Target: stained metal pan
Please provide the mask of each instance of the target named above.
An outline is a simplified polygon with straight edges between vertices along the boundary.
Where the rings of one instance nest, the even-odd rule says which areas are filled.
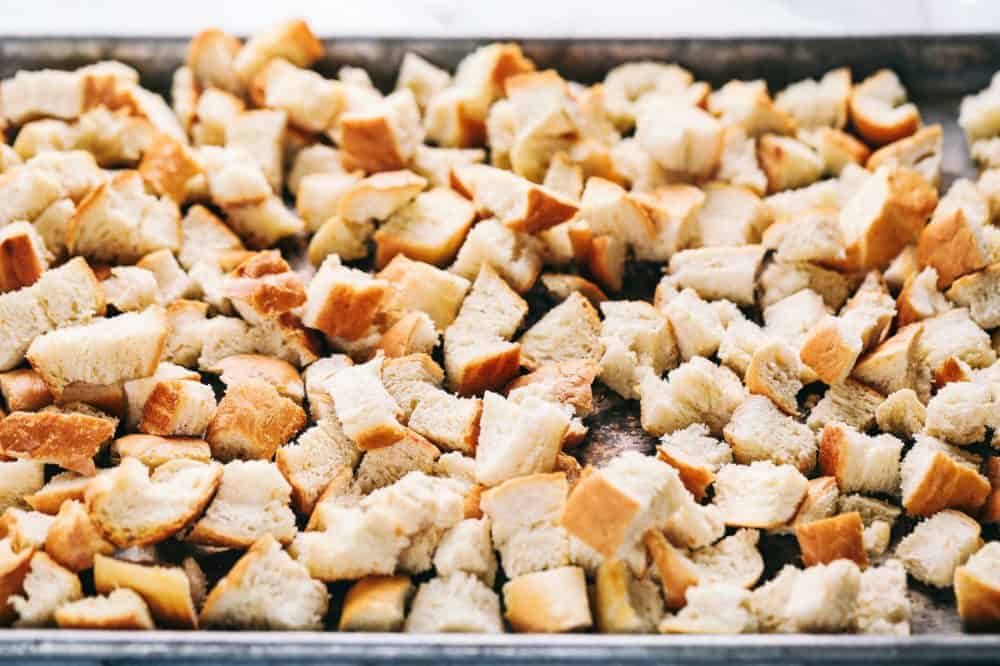
[[[446,663],[474,660],[479,663],[743,663],[961,662],[995,660],[1000,653],[1000,636],[962,635],[951,594],[912,584],[913,637],[767,635],[755,636],[606,636],[590,634],[551,637],[526,635],[474,636],[363,635],[336,633],[184,632],[162,631],[143,633],[0,629],[0,661],[42,660],[51,661],[246,661],[353,663]],[[956,119],[960,96],[984,88],[1000,65],[1000,36],[967,35],[959,36],[898,36],[851,38],[730,38],[606,40],[520,39],[527,53],[542,67],[555,67],[567,78],[587,83],[600,80],[608,69],[623,62],[645,59],[678,62],[717,87],[729,79],[766,79],[774,89],[808,76],[816,77],[833,67],[850,66],[857,80],[884,66],[897,70],[921,110],[925,123],[941,123],[945,130],[944,182],[973,173]],[[147,87],[166,93],[172,72],[183,62],[187,39],[178,38],[0,38],[0,78],[21,69],[72,68],[101,59],[118,59],[137,67]],[[364,67],[382,89],[391,87],[404,53],[413,50],[439,65],[451,67],[485,39],[351,38],[326,41],[326,54],[316,68],[331,76],[344,64]],[[639,428],[637,409],[596,386],[597,413],[590,419],[590,443],[578,454],[583,462],[597,464],[627,447],[651,452],[654,441]],[[788,536],[762,538],[768,577],[795,555],[795,546]],[[649,267],[637,267],[629,276],[628,297],[650,297],[659,273]]]

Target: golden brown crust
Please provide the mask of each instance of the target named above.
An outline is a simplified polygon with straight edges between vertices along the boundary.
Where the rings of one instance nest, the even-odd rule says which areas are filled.
[[[951,285],[957,278],[985,267],[990,262],[986,252],[980,245],[971,222],[967,220],[961,208],[957,208],[952,212],[934,220],[924,228],[920,235],[917,250],[920,267],[932,266],[938,271],[938,289],[944,289]]]
[[[192,153],[189,148],[173,137],[163,133],[157,133],[144,152],[138,170],[143,179],[159,194],[169,197],[179,204],[183,203],[187,194],[187,183],[194,177],[203,172],[201,165]]]
[[[383,351],[388,358],[396,358],[405,356],[413,353],[413,338],[423,319],[422,312],[412,312],[405,315],[389,328],[382,336],[378,345],[378,349]]]
[[[812,327],[800,348],[800,360],[815,372],[820,379],[829,384],[838,383],[849,375],[857,360],[861,350],[856,348],[843,339],[837,320],[833,318],[826,318]]]
[[[674,455],[668,450],[661,448],[657,451],[657,457],[678,470],[681,480],[687,490],[699,501],[705,497],[707,489],[715,480],[715,473],[708,467],[703,465],[691,464],[687,461]]]
[[[822,564],[826,564],[838,559],[847,559],[855,562],[861,567],[867,566],[867,557],[863,542],[863,524],[859,512],[850,512],[796,526],[795,530],[803,562],[806,567]]]
[[[841,468],[845,464],[843,448],[846,446],[844,429],[834,424],[827,424],[822,431],[819,449],[818,466],[820,473],[825,476],[834,476],[840,484]]]
[[[305,426],[307,420],[304,410],[290,399],[280,396],[274,387],[262,381],[255,381],[230,387],[220,402],[206,434],[206,439],[211,447],[215,458],[226,461],[236,458],[269,460],[273,457],[277,447],[286,443]]]
[[[536,383],[542,383],[551,386],[552,395],[556,402],[572,406],[580,416],[592,413],[593,407],[593,398],[592,385],[600,369],[596,362],[574,359],[568,361],[544,363],[532,372],[518,377],[506,387],[505,393],[509,395],[511,391]]]
[[[954,356],[948,356],[934,371],[933,383],[935,387],[939,389],[949,383],[954,382],[959,382],[972,381],[973,377],[969,372],[969,367],[961,362],[962,361]]]
[[[96,471],[93,458],[114,435],[115,423],[109,419],[78,413],[40,412],[15,412],[0,421],[0,449],[8,456],[20,459],[30,459],[57,465],[86,476],[92,476]]]
[[[399,631],[403,624],[406,603],[413,592],[413,584],[408,576],[397,575],[395,576],[369,576],[361,579],[354,583],[345,595],[338,628],[341,631]]]
[[[185,459],[208,463],[211,459],[211,451],[207,442],[201,439],[182,437],[166,437],[150,434],[130,434],[117,439],[112,444],[111,451],[113,456],[118,458],[133,457],[139,459],[146,467],[155,468],[172,460]]]
[[[576,567],[560,567],[522,575],[505,584],[503,590],[505,605],[505,617],[515,631],[525,633],[553,633],[566,632],[589,627],[592,622],[583,569]]]
[[[990,492],[979,514],[979,521],[985,523],[996,523],[1000,522],[1000,456],[992,456],[986,460],[986,474],[991,486]]]
[[[521,364],[520,345],[515,343],[505,343],[471,360],[462,368],[460,376],[450,378],[455,392],[462,396],[470,396],[480,394],[488,390],[500,390],[519,373]]]
[[[56,515],[65,501],[82,501],[87,487],[92,477],[80,476],[64,482],[57,476],[36,492],[23,498],[26,503],[34,510],[51,515]],[[72,473],[64,472],[63,475],[75,476]]]
[[[52,396],[41,376],[32,369],[17,369],[0,374],[0,390],[6,402],[8,411],[36,411],[50,405],[53,400]]]
[[[326,294],[322,304],[310,322],[311,326],[332,337],[340,337],[349,340],[355,340],[362,337],[369,331],[383,300],[388,295],[389,285],[381,280],[368,280],[363,282],[335,283]]]
[[[522,217],[506,221],[507,226],[519,232],[534,234],[571,219],[577,212],[579,207],[573,202],[541,187],[535,186],[528,191],[524,214]]]
[[[99,554],[94,559],[94,586],[100,594],[107,594],[119,587],[129,588],[139,594],[147,604],[156,622],[161,626],[182,629],[194,629],[198,627],[197,615],[192,598],[190,580],[183,570],[177,567],[146,566],[115,559]]]
[[[974,514],[984,505],[991,491],[991,484],[977,470],[961,464],[942,451],[934,451],[932,463],[927,466],[925,475],[902,502],[907,514],[914,516],[929,516],[945,509],[956,509]]]
[[[619,490],[617,486],[610,482],[600,470],[595,470],[588,473],[586,469],[568,497],[561,521],[562,526],[571,534],[577,537],[609,559],[614,557],[625,537],[630,523],[641,507],[635,499]]]
[[[155,627],[144,601],[139,600],[140,608],[119,608],[112,614],[106,614],[88,615],[86,609],[80,608],[74,604],[60,606],[55,612],[55,619],[59,628],[108,630],[153,630]]]
[[[277,250],[250,253],[229,275],[233,279],[227,283],[227,295],[246,303],[262,316],[273,316],[285,313],[304,304],[307,299],[306,289],[298,275],[292,271],[290,267]]]
[[[920,146],[925,142],[933,142],[939,140],[942,136],[942,127],[936,124],[924,127],[912,134],[887,145],[877,150],[868,157],[865,166],[872,171],[886,164],[902,163],[906,166],[913,166],[904,163],[905,156],[914,151],[918,151]]]
[[[342,162],[346,170],[360,169],[368,173],[399,170],[406,168],[407,162],[396,140],[394,129],[385,116],[371,116],[353,117],[348,115],[340,119],[340,135],[339,146],[342,152]]]
[[[47,268],[37,253],[35,244],[27,233],[15,233],[0,240],[0,293],[17,290],[35,284]]]
[[[687,588],[698,584],[699,578],[695,565],[676,549],[659,530],[652,529],[645,533],[644,542],[653,561],[660,575],[664,596],[665,605],[670,610],[676,610],[682,608],[686,605],[686,592]]]
[[[101,534],[91,520],[82,503],[78,501],[67,501],[62,506],[48,532],[44,546],[45,551],[52,559],[73,572],[79,572],[92,568],[96,554],[109,555],[114,553],[114,546],[103,538]]]

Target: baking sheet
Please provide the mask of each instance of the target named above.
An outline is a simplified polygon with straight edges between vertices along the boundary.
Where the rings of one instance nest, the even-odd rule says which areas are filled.
[[[252,632],[158,632],[139,634],[50,630],[0,630],[0,660],[42,659],[127,660],[211,660],[216,659],[348,662],[442,663],[473,658],[483,663],[544,661],[553,663],[685,661],[784,662],[937,661],[995,659],[1000,652],[1000,637],[961,635],[951,593],[911,584],[914,636],[907,638],[846,636],[602,636],[593,634],[551,637],[518,635],[478,636],[357,635],[337,633],[300,634]],[[554,67],[566,77],[586,83],[600,80],[608,69],[623,62],[645,59],[679,62],[715,87],[732,78],[765,78],[774,90],[807,76],[817,77],[832,67],[851,66],[856,81],[883,66],[897,70],[921,110],[925,123],[941,123],[945,130],[944,187],[957,177],[973,173],[956,121],[959,97],[985,87],[1000,64],[1000,38],[991,36],[913,37],[884,38],[593,40],[518,40],[540,67]],[[102,59],[119,59],[138,68],[145,86],[166,93],[172,73],[183,61],[187,39],[74,38],[0,38],[0,77],[7,77],[19,69],[72,68]],[[344,64],[364,67],[383,90],[391,87],[404,53],[413,50],[439,65],[451,67],[485,39],[369,39],[326,40],[326,53],[316,69],[331,77]],[[599,464],[627,448],[651,452],[656,441],[641,430],[637,406],[595,384],[596,414],[587,420],[592,432],[578,454],[583,463]],[[660,273],[657,266],[630,266],[623,298],[650,298]],[[762,537],[768,577],[798,554],[793,537]],[[528,295],[535,318],[545,309],[546,297],[539,290]]]

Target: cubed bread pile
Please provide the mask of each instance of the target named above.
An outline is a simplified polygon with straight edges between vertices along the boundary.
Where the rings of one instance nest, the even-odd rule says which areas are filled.
[[[924,125],[902,82],[887,69],[856,82],[845,68],[770,93],[765,81],[731,81],[715,91],[678,64],[624,63],[589,87],[542,70],[513,43],[493,43],[468,54],[453,73],[407,53],[393,91],[384,95],[361,68],[344,67],[331,79],[312,69],[324,47],[303,21],[290,21],[244,41],[212,28],[194,37],[167,100],[139,85],[139,72],[120,62],[101,62],[72,71],[22,71],[0,83],[6,139],[0,150],[0,469],[0,623],[17,627],[339,630],[343,631],[668,633],[837,632],[902,635],[910,633],[910,586],[951,595],[967,628],[1000,629],[1000,542],[984,543],[1000,511],[1000,361],[1000,82],[962,102],[960,122],[984,171],[941,190],[942,127]],[[611,400],[631,408],[651,445],[583,468],[574,453],[598,443],[592,419]],[[663,271],[658,286],[637,297],[634,262]],[[792,564],[765,560],[765,541],[783,541],[798,553]]]

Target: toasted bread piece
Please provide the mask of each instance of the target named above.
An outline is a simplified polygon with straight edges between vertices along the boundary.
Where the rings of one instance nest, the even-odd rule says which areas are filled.
[[[11,598],[22,591],[25,578],[28,572],[34,551],[30,549],[16,551],[12,549],[10,541],[6,539],[0,539],[0,596],[3,600],[3,607],[0,613],[0,621],[4,626],[8,625],[17,617],[17,613],[10,603]]]
[[[393,213],[374,235],[376,246],[376,265],[383,268],[396,254],[403,254],[414,259],[443,267],[455,258],[475,218],[475,208],[469,201],[452,191],[439,187],[420,194],[410,203]]]
[[[245,88],[236,73],[233,62],[242,45],[240,40],[218,29],[210,28],[201,31],[192,38],[188,48],[186,63],[199,86],[204,89],[219,88],[240,96]]]
[[[749,136],[793,134],[795,128],[795,121],[789,114],[775,105],[767,89],[767,84],[762,80],[749,81],[731,80],[708,97],[708,110],[719,117],[726,125],[736,125],[742,127]]]
[[[751,593],[738,587],[725,583],[702,583],[686,589],[686,606],[674,615],[667,615],[658,625],[659,633],[674,634],[730,634],[749,633],[756,629],[757,624],[750,608]]]
[[[900,459],[903,443],[891,435],[868,436],[842,423],[827,423],[823,429],[820,444],[819,466],[823,474],[835,477],[842,492],[872,492],[895,493],[900,482]]]
[[[968,381],[955,381],[943,386],[928,404],[925,425],[928,434],[956,445],[967,445],[983,440],[985,436],[985,428],[994,422],[995,400],[994,391],[990,386]]]
[[[944,510],[921,522],[897,545],[895,554],[902,562],[908,573],[921,582],[940,588],[952,587],[955,576],[955,570],[966,562],[981,546],[980,525],[964,513],[953,510]]]
[[[800,355],[801,360],[813,370],[824,382],[833,385],[843,382],[847,379],[864,351],[881,342],[893,318],[895,307],[890,296],[879,293],[862,293],[847,305],[839,317],[827,316],[813,326],[803,340]]]
[[[699,357],[707,357],[713,355],[718,349],[725,331],[719,313],[710,303],[703,300],[692,288],[686,288],[664,305],[660,305],[659,309],[667,316],[676,339],[681,358],[686,361]],[[665,285],[670,278],[664,278],[657,290],[662,293]]]
[[[920,113],[914,104],[908,103],[906,91],[893,71],[883,68],[855,86],[851,92],[849,103],[851,118],[856,129],[867,142],[877,145],[887,144],[913,134],[920,126]]]
[[[281,110],[286,113],[290,124],[306,132],[315,133],[326,130],[345,105],[344,90],[339,82],[326,79],[315,72],[297,66],[281,57],[269,61],[254,78],[250,87],[250,95],[258,105],[268,108]]]
[[[305,387],[300,373],[289,362],[258,354],[239,354],[223,358],[217,365],[222,383],[229,387],[257,380],[262,380],[273,385],[279,394],[301,404],[305,397]]]
[[[709,436],[707,427],[702,424],[694,424],[682,430],[663,436],[656,452],[659,458],[678,470],[681,479],[687,489],[695,498],[700,500],[705,496],[707,487],[714,481],[715,474],[722,465],[732,462],[732,452],[729,446]]]
[[[4,539],[9,541],[11,548],[15,551],[41,549],[54,520],[52,516],[36,511],[27,511],[13,507],[8,507],[0,517],[0,533]]]
[[[573,360],[588,361],[598,361],[603,350],[599,340],[600,320],[596,311],[586,298],[575,292],[565,300],[547,313],[533,326],[526,331],[519,341],[521,348],[521,364],[534,371],[546,363],[556,363]]]
[[[864,165],[871,155],[871,151],[863,142],[844,131],[828,127],[824,127],[813,130],[800,130],[797,135],[798,139],[813,148],[822,160],[824,173],[840,177],[849,168],[859,165]],[[937,182],[931,180],[932,174],[922,169],[921,174],[926,176],[929,182]]]
[[[269,460],[278,447],[287,443],[306,423],[305,413],[295,402],[280,395],[272,385],[264,381],[256,380],[231,387],[220,402],[207,430],[206,439],[212,448],[213,456],[220,460],[227,461],[239,458]]]
[[[947,293],[948,298],[961,306],[968,307],[972,319],[981,327],[985,329],[990,329],[1000,325],[1000,312],[994,299],[998,276],[1000,276],[1000,265],[992,264],[982,270],[964,276],[958,279],[952,284]]]
[[[828,564],[836,560],[843,559],[851,560],[861,567],[867,566],[867,557],[863,543],[863,526],[859,512],[853,512],[809,522],[811,523],[796,526],[795,532],[802,555],[803,562],[807,567],[819,564]]]
[[[532,573],[517,577],[504,585],[503,591],[506,610],[505,616],[515,631],[539,633],[560,633],[591,627],[592,620],[583,569],[576,567],[560,567],[545,571]]]
[[[783,614],[789,619],[795,631],[815,633],[843,631],[850,628],[856,606],[861,577],[857,564],[847,560],[838,560],[828,564],[820,564],[804,570],[794,579]]]
[[[725,128],[723,143],[723,148],[718,169],[715,177],[719,180],[758,196],[763,195],[767,188],[767,176],[760,167],[757,157],[757,140],[753,137],[748,137],[742,127],[733,126]]]
[[[396,576],[370,576],[357,581],[346,594],[338,628],[342,631],[366,631],[399,632],[403,627],[406,605],[415,590],[409,576]]]
[[[932,374],[937,375],[948,360],[953,357],[964,362],[973,368],[983,368],[994,363],[996,355],[990,344],[989,336],[972,321],[967,308],[956,308],[923,321],[924,333],[919,342],[921,356],[926,367]]]
[[[489,520],[485,518],[469,518],[457,524],[444,533],[434,556],[434,566],[439,576],[448,576],[458,572],[465,572],[480,577],[488,586],[493,584],[497,570],[497,560],[494,552]]]
[[[56,609],[54,616],[59,628],[84,629],[151,630],[155,628],[149,609],[142,597],[126,587],[112,591],[108,596],[89,597],[62,605]]]
[[[168,324],[165,311],[154,306],[141,313],[128,313],[112,319],[99,320],[89,324],[65,328],[50,332],[37,338],[28,349],[28,356],[34,368],[42,377],[55,397],[59,398],[67,386],[76,382],[103,385],[109,385],[152,374],[158,363],[168,334]],[[89,351],[82,363],[78,353],[82,345]]]
[[[899,328],[896,333],[859,359],[851,373],[853,378],[887,395],[908,388],[926,399],[930,392],[929,377],[922,361],[921,344],[924,328],[920,323]]]
[[[852,87],[850,70],[846,67],[827,71],[819,81],[807,79],[793,83],[782,90],[775,96],[774,103],[777,108],[789,114],[800,128],[830,127],[839,129],[844,127],[847,121],[848,103]]]
[[[918,435],[916,444],[907,454],[902,463],[902,503],[909,515],[929,516],[945,509],[957,509],[975,513],[987,500],[991,487],[988,479],[979,472],[980,457],[944,443],[928,435]]]
[[[911,438],[918,433],[923,430],[926,416],[926,410],[914,390],[906,388],[898,390],[890,394],[878,407],[876,411],[876,421],[880,430],[902,437]]]
[[[668,98],[657,98],[644,105],[637,118],[636,125],[636,137],[641,147],[665,169],[703,179],[715,170],[720,160],[723,144],[723,124],[705,111]]]
[[[126,457],[115,470],[96,477],[86,491],[86,503],[92,519],[107,539],[120,548],[161,542],[182,529],[198,516],[211,499],[222,475],[222,466],[216,463],[205,464],[187,460],[173,460],[159,467],[150,475],[148,469],[137,459]],[[142,515],[136,515],[132,508],[139,502],[146,508]]]
[[[342,470],[347,470],[349,477],[362,456],[357,446],[344,432],[335,415],[328,415],[302,434],[295,443],[281,447],[277,450],[276,461],[279,469],[292,487],[292,496],[295,506],[301,514],[311,514],[319,497]]]
[[[662,461],[632,451],[618,456],[601,469],[586,472],[574,487],[562,516],[561,523],[570,534],[578,538],[607,558],[628,559],[629,554],[639,546],[649,528],[663,523],[682,503],[686,493],[677,471]],[[628,479],[643,479],[640,485]]]
[[[867,157],[867,169],[874,171],[884,165],[905,167],[920,173],[928,182],[937,187],[940,181],[943,137],[941,126],[936,124],[923,127],[911,135],[884,146]]]
[[[0,373],[0,392],[3,396],[8,410],[12,412],[17,411],[37,411],[52,403],[52,396],[40,375],[32,369],[18,369]]]
[[[995,565],[998,554],[998,544],[992,542],[986,544],[955,570],[954,584],[958,613],[967,627],[985,629],[995,627],[998,621],[997,601],[998,585],[995,579]]]
[[[272,536],[265,534],[256,541],[253,546],[215,587],[207,597],[199,618],[204,626],[300,630],[316,630],[322,628],[328,605],[328,593],[323,584],[311,578],[305,568],[289,556]]]
[[[51,257],[41,236],[33,225],[24,221],[12,223],[0,229],[0,292],[14,291],[35,284],[48,267]]]
[[[648,370],[644,371],[639,388],[642,427],[645,431],[656,436],[661,436],[687,427],[695,423],[705,423],[713,435],[720,435],[736,408],[746,399],[746,392],[740,381],[728,368],[720,367],[701,357],[695,357],[670,373],[666,382]]]
[[[807,480],[791,465],[775,465],[768,461],[759,461],[748,465],[723,465],[716,474],[714,503],[719,507],[726,525],[747,527],[772,528],[780,526],[791,520],[806,494]],[[746,499],[749,493],[757,493],[752,502]]]
[[[412,91],[404,88],[364,108],[349,108],[337,118],[336,138],[344,165],[350,169],[356,168],[370,173],[403,169],[414,154],[418,145],[423,141],[424,129],[420,121],[420,111]]]
[[[412,471],[431,472],[440,452],[435,446],[419,435],[409,431],[404,438],[391,445],[367,451],[357,469],[355,484],[362,494],[367,494],[376,489],[391,485]]]
[[[323,45],[312,32],[304,20],[290,20],[273,26],[249,39],[238,51],[232,61],[232,67],[241,82],[246,86],[264,66],[274,58],[281,57],[300,67],[308,67],[321,57],[323,52]]]
[[[225,128],[225,144],[227,149],[241,150],[259,166],[272,190],[276,193],[280,192],[283,184],[283,155],[282,150],[288,122],[288,114],[283,111],[258,109],[239,112],[230,119]]]
[[[87,486],[92,478],[71,472],[62,472],[54,476],[46,483],[44,479],[44,464],[31,461],[3,462],[5,472],[10,480],[9,486],[0,500],[0,506],[26,506],[50,515],[56,515],[65,500],[82,500]],[[23,491],[16,488],[19,484],[24,486]]]
[[[176,436],[199,437],[204,434],[213,419],[216,408],[215,395],[211,387],[196,381],[174,380],[158,382],[143,406],[142,419],[137,426],[142,433],[164,436]]]
[[[639,301],[607,301],[600,306],[605,318],[601,325],[600,340],[604,347],[604,352],[600,360],[601,368],[601,381],[627,399],[637,398],[641,367],[650,367],[657,376],[677,363],[679,354],[672,325],[664,314],[647,303]]]
[[[331,255],[323,263],[309,285],[308,300],[303,316],[303,323],[328,335],[353,340],[362,336],[372,324],[376,314],[389,288],[388,282],[372,278],[359,270],[342,266],[337,255]]]
[[[72,252],[99,261],[130,263],[153,251],[160,249],[180,250],[180,214],[173,201],[146,194],[141,174],[134,171],[123,171],[110,180],[100,184],[89,193],[78,206],[67,231],[67,244]]]
[[[638,578],[634,577],[625,562],[618,560],[605,560],[597,570],[593,603],[593,610],[597,627],[603,633],[647,633],[653,630],[657,622],[663,613],[664,606],[658,586],[650,577]]]
[[[14,623],[14,627],[44,627],[54,623],[56,609],[67,603],[73,602],[83,597],[80,579],[76,574],[62,567],[43,552],[37,550],[30,557],[27,573],[23,577],[22,594],[8,596],[8,603],[14,610],[18,618]]]
[[[754,286],[766,249],[759,245],[750,245],[738,248],[725,247],[684,250],[672,256],[670,260],[670,273],[675,284],[682,288],[692,288],[703,298],[714,300],[721,299],[728,299],[738,304],[749,305],[754,303]]]
[[[433,578],[419,587],[406,620],[404,631],[411,633],[466,632],[485,633],[502,633],[503,629],[499,599],[495,592],[474,576],[460,571],[449,576]]]
[[[188,575],[180,567],[147,566],[97,554],[94,559],[94,586],[100,594],[111,594],[117,589],[130,589],[139,595],[148,606],[150,612],[159,626],[179,628],[197,628],[197,613],[192,596],[192,586]]]
[[[484,395],[479,440],[476,449],[476,477],[479,482],[488,485],[495,485],[518,475],[551,471],[569,423],[569,416],[555,405],[531,396],[518,403],[510,401],[495,393],[488,392]]]
[[[128,457],[138,458],[147,467],[154,468],[176,459],[186,459],[208,463],[211,459],[211,451],[208,443],[201,439],[189,438],[168,438],[155,435],[139,434],[132,434],[116,439],[113,443],[111,449],[113,458],[121,459]]]
[[[804,142],[788,136],[779,136],[772,134],[764,134],[757,142],[757,158],[767,177],[769,194],[789,189],[795,189],[807,186],[819,180],[824,168],[824,161],[814,149]]]
[[[384,387],[381,377],[383,359],[378,357],[367,363],[342,369],[327,380],[326,387],[336,407],[337,414],[346,434],[354,440],[363,451],[393,444],[405,436],[406,428],[397,420],[401,409]]]
[[[768,460],[777,464],[789,464],[806,474],[815,466],[817,448],[814,433],[805,425],[782,413],[771,400],[763,396],[751,396],[734,411],[731,419],[724,429],[725,440],[732,446],[733,459],[740,463],[747,464],[759,460]]]
[[[6,456],[18,459],[32,460],[58,465],[66,469],[88,476],[94,475],[96,468],[92,459],[114,435],[117,420],[81,413],[64,413],[56,410],[37,412],[15,412],[0,421],[0,447]]]
[[[82,503],[77,500],[68,500],[63,503],[49,528],[44,540],[44,551],[61,565],[74,572],[80,572],[93,567],[95,555],[111,555],[114,551],[114,546],[104,538],[91,519]]]
[[[779,343],[771,343],[759,347],[754,353],[745,374],[746,388],[751,393],[765,396],[784,412],[794,416],[798,414],[797,395],[803,384],[799,378],[802,374],[801,364],[795,352],[786,345]]]
[[[683,552],[671,545],[659,531],[652,529],[646,532],[644,539],[645,545],[659,573],[663,590],[665,604],[668,609],[675,610],[683,607],[686,603],[685,596],[686,590],[699,583],[699,572],[697,568]]]

